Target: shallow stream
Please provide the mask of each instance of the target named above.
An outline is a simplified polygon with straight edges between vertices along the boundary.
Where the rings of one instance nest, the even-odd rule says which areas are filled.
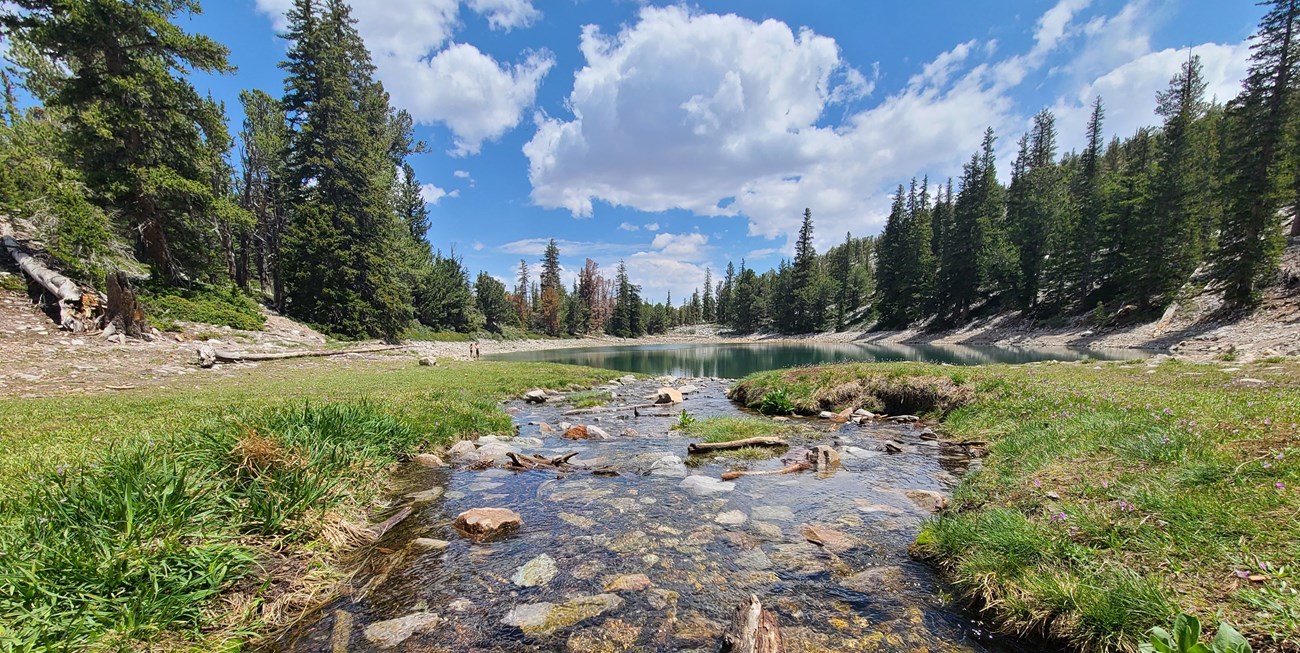
[[[1009,651],[1008,644],[986,639],[968,614],[944,601],[945,592],[930,568],[909,558],[907,551],[928,511],[905,493],[915,490],[947,492],[971,461],[959,449],[920,437],[926,426],[879,421],[839,426],[827,420],[792,420],[791,450],[775,450],[771,460],[744,460],[717,454],[679,466],[670,456],[687,459],[688,438],[671,429],[683,408],[696,418],[742,414],[726,397],[727,382],[714,379],[689,379],[699,390],[671,409],[564,416],[573,406],[556,398],[541,405],[509,404],[520,432],[496,445],[547,457],[576,452],[574,472],[471,470],[466,462],[491,449],[476,451],[442,469],[409,465],[398,474],[399,496],[436,487],[446,490],[438,499],[421,505],[377,543],[371,568],[357,578],[351,591],[277,645],[277,651],[419,651],[498,652],[715,651],[737,604],[754,593],[778,618],[788,651]],[[451,523],[460,512],[479,507],[507,507],[523,516],[522,528],[506,536],[478,544],[457,534]],[[836,472],[742,477],[728,484],[717,479],[730,469],[775,470],[814,445],[833,445],[843,459]],[[607,441],[562,439],[563,422],[597,425],[612,436]],[[642,403],[659,385],[639,381],[614,388],[619,403]],[[446,547],[420,550],[410,544],[416,537],[446,541]],[[596,468],[617,470],[617,477],[592,474]],[[886,454],[886,441],[902,452]]]

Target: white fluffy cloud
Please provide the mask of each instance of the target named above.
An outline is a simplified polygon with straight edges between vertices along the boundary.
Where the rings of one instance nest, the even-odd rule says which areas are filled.
[[[408,110],[416,121],[427,124],[442,123],[452,131],[454,142],[451,152],[456,155],[476,154],[484,142],[497,139],[518,125],[525,110],[534,104],[538,85],[553,65],[554,57],[548,52],[525,52],[518,63],[502,63],[468,43],[449,43],[458,28],[461,0],[409,0],[351,1],[358,29],[373,57],[377,70],[395,105]],[[466,0],[469,9],[486,17],[491,27],[506,30],[530,25],[541,16],[528,0]],[[256,0],[258,8],[272,17],[278,27],[283,29],[285,14],[293,0]]]
[[[1011,91],[1045,76],[1067,92],[1057,104],[1063,143],[1069,144],[1070,111],[1093,93],[1103,92],[1113,114],[1107,133],[1149,122],[1154,94],[1178,68],[1179,52],[1151,53],[1147,0],[1134,0],[1113,15],[1085,17],[1091,0],[1060,0],[1036,20],[1031,47],[1020,53],[1000,53],[995,41],[963,41],[935,57],[897,91],[829,126],[824,115],[837,100],[870,90],[870,82],[843,62],[835,40],[773,20],[758,22],[733,15],[704,14],[679,6],[642,8],[636,20],[614,35],[588,25],[579,45],[587,63],[577,73],[565,106],[572,117],[536,116],[537,132],[523,150],[529,160],[533,202],[543,207],[568,209],[576,217],[592,216],[596,201],[648,211],[684,209],[702,216],[745,216],[751,235],[791,239],[805,207],[813,208],[819,246],[839,241],[846,230],[873,234],[882,223],[891,187],[914,174],[952,175],[978,146],[985,126],[997,130],[1004,167],[1015,139],[1038,107],[1019,106]],[[1231,86],[1222,80],[1239,79],[1246,46],[1198,46],[1213,88]],[[1070,54],[1067,64],[1046,68],[1064,51]]]
[[[442,188],[432,183],[428,183],[421,186],[420,190],[422,199],[428,204],[436,205],[444,198],[455,198],[459,197],[459,190],[453,190],[449,192]]]
[[[619,226],[620,230],[632,232],[637,231],[641,228],[639,226],[628,222],[622,222]]]

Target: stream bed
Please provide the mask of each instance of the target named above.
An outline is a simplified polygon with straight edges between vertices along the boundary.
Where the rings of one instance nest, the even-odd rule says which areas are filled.
[[[574,406],[553,395],[545,404],[509,403],[518,431],[515,437],[486,437],[439,469],[408,464],[396,475],[397,496],[392,509],[415,508],[376,543],[367,567],[342,596],[274,645],[276,651],[348,651],[513,652],[716,651],[737,604],[754,594],[777,616],[788,651],[1026,651],[993,638],[946,596],[932,569],[909,558],[907,550],[928,514],[927,497],[947,492],[972,461],[960,450],[922,436],[926,426],[878,420],[840,425],[827,420],[791,419],[790,450],[775,449],[770,460],[743,460],[723,454],[687,456],[689,438],[672,429],[684,408],[695,418],[744,414],[726,398],[728,382],[714,378],[677,381],[698,388],[672,408],[563,416]],[[457,533],[452,523],[462,511],[487,507],[508,508],[523,517],[520,529],[501,537],[478,543]],[[834,471],[719,479],[728,469],[777,470],[815,445],[833,445],[843,459]],[[506,450],[551,457],[572,453],[573,472],[501,469]],[[645,402],[666,379],[631,381],[611,384],[615,405]],[[607,440],[571,440],[561,437],[564,423],[594,425],[610,434]]]

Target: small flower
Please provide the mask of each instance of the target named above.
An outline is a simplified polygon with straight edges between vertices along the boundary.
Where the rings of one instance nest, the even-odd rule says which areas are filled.
[[[1262,464],[1263,468],[1268,469],[1272,467],[1272,464],[1268,462],[1263,462]]]
[[[1262,422],[1266,425],[1270,425],[1271,423],[1271,419],[1269,418],[1265,418]]]
[[[1280,481],[1279,481],[1275,483],[1275,488],[1279,490],[1284,490],[1286,487],[1284,483]]]
[[[1033,483],[1035,487],[1041,487],[1042,483],[1040,479],[1034,479]]]
[[[1284,454],[1280,452],[1274,456],[1275,459],[1280,460],[1284,459]]]
[[[1243,570],[1234,570],[1234,574],[1239,578],[1244,579],[1248,578],[1250,572]]]
[[[1066,514],[1062,511],[1055,514],[1050,517],[1051,521],[1060,522],[1064,522],[1067,518]]]

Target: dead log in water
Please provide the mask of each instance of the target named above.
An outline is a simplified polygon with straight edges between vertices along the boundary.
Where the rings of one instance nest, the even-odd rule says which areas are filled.
[[[764,609],[756,595],[752,595],[748,600],[738,605],[734,619],[723,636],[719,653],[781,653],[783,649],[783,641],[775,615]]]
[[[574,452],[549,459],[541,456],[511,452],[507,452],[506,456],[512,461],[511,465],[506,466],[507,469],[514,469],[518,471],[525,471],[537,469],[546,469],[550,470],[559,469],[569,466],[569,460],[577,456],[579,452]]]
[[[737,449],[748,447],[784,447],[789,445],[778,437],[761,437],[747,438],[728,442],[708,443],[689,443],[688,448],[688,454],[704,453],[714,451]]]
[[[779,470],[757,471],[739,470],[726,472],[721,475],[722,481],[727,481],[746,476],[780,475],[784,474],[797,473],[811,470],[815,467],[809,463],[797,463]]]

